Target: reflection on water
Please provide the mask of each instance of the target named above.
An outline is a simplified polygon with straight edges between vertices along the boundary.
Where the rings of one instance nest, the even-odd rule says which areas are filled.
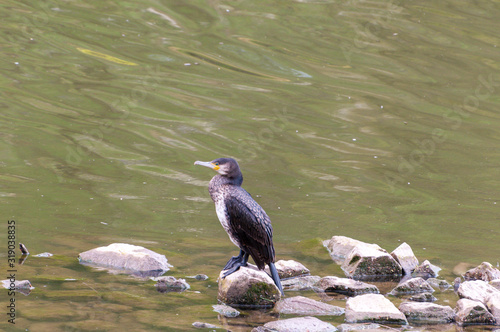
[[[496,3],[450,1],[431,3],[390,1],[368,2],[296,1],[285,4],[168,2],[6,2],[2,5],[0,98],[1,204],[4,218],[16,219],[18,240],[26,244],[32,253],[52,252],[54,257],[30,257],[19,269],[19,278],[30,280],[36,290],[20,300],[16,327],[33,330],[88,329],[189,329],[195,320],[243,331],[275,318],[267,312],[247,312],[238,319],[219,320],[211,307],[216,301],[218,271],[236,250],[218,223],[206,188],[209,177],[194,170],[193,161],[228,156],[238,159],[245,177],[244,185],[272,217],[278,258],[300,260],[316,275],[342,275],[338,266],[332,264],[320,240],[340,234],[393,249],[405,240],[421,260],[427,259],[443,268],[442,275],[451,282],[453,266],[463,262],[475,265],[486,260],[496,265],[499,259],[497,215],[500,123],[498,91],[500,86],[498,19],[500,9]],[[107,273],[77,264],[78,252],[115,242],[137,244],[166,255],[175,268],[167,274],[179,277],[204,273],[210,278],[191,282],[192,289],[183,293],[158,294],[152,282]]]

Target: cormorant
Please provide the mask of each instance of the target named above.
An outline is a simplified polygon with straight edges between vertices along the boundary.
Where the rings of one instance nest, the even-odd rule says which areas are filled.
[[[241,185],[244,180],[237,161],[231,158],[219,158],[209,162],[197,161],[193,164],[208,167],[219,173],[212,178],[209,184],[209,193],[215,204],[217,215],[221,224],[228,234],[231,241],[240,248],[240,253],[229,260],[224,268],[223,278],[235,272],[242,266],[246,266],[250,254],[260,271],[265,268],[265,264],[269,265],[271,276],[283,296],[283,291],[277,271],[274,264],[275,258],[275,252],[272,239],[273,231],[270,218],[262,208]]]

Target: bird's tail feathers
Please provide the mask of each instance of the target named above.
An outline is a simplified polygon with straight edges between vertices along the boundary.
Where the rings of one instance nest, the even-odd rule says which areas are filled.
[[[278,288],[282,296],[284,296],[284,294],[279,276],[275,266],[273,262],[270,262],[269,265],[270,270],[272,279],[274,280],[274,282]]]

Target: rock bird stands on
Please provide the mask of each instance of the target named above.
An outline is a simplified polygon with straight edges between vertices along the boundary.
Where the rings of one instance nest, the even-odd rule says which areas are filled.
[[[267,263],[270,269],[272,278],[279,290],[283,294],[281,283],[274,264],[275,258],[275,252],[272,240],[273,232],[270,219],[263,209],[241,185],[244,180],[238,164],[233,158],[220,158],[209,162],[197,161],[193,164],[208,167],[219,173],[212,178],[209,184],[209,193],[215,204],[217,215],[223,227],[228,234],[231,241],[241,249],[239,255],[231,258],[224,268],[223,278],[235,272],[242,266],[246,266],[250,254],[257,266],[262,271]]]

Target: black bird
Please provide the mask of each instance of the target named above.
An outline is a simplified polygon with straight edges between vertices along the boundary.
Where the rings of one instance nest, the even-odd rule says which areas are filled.
[[[275,252],[272,239],[273,231],[270,218],[262,208],[241,185],[244,180],[237,161],[231,158],[219,158],[209,162],[197,161],[193,164],[208,167],[219,173],[212,178],[209,184],[209,193],[215,204],[217,217],[228,234],[231,241],[240,248],[240,253],[229,260],[224,268],[223,278],[235,272],[242,266],[246,266],[250,254],[260,271],[265,268],[265,264],[269,265],[272,278],[283,296],[283,291],[277,271],[274,264],[275,258]]]

